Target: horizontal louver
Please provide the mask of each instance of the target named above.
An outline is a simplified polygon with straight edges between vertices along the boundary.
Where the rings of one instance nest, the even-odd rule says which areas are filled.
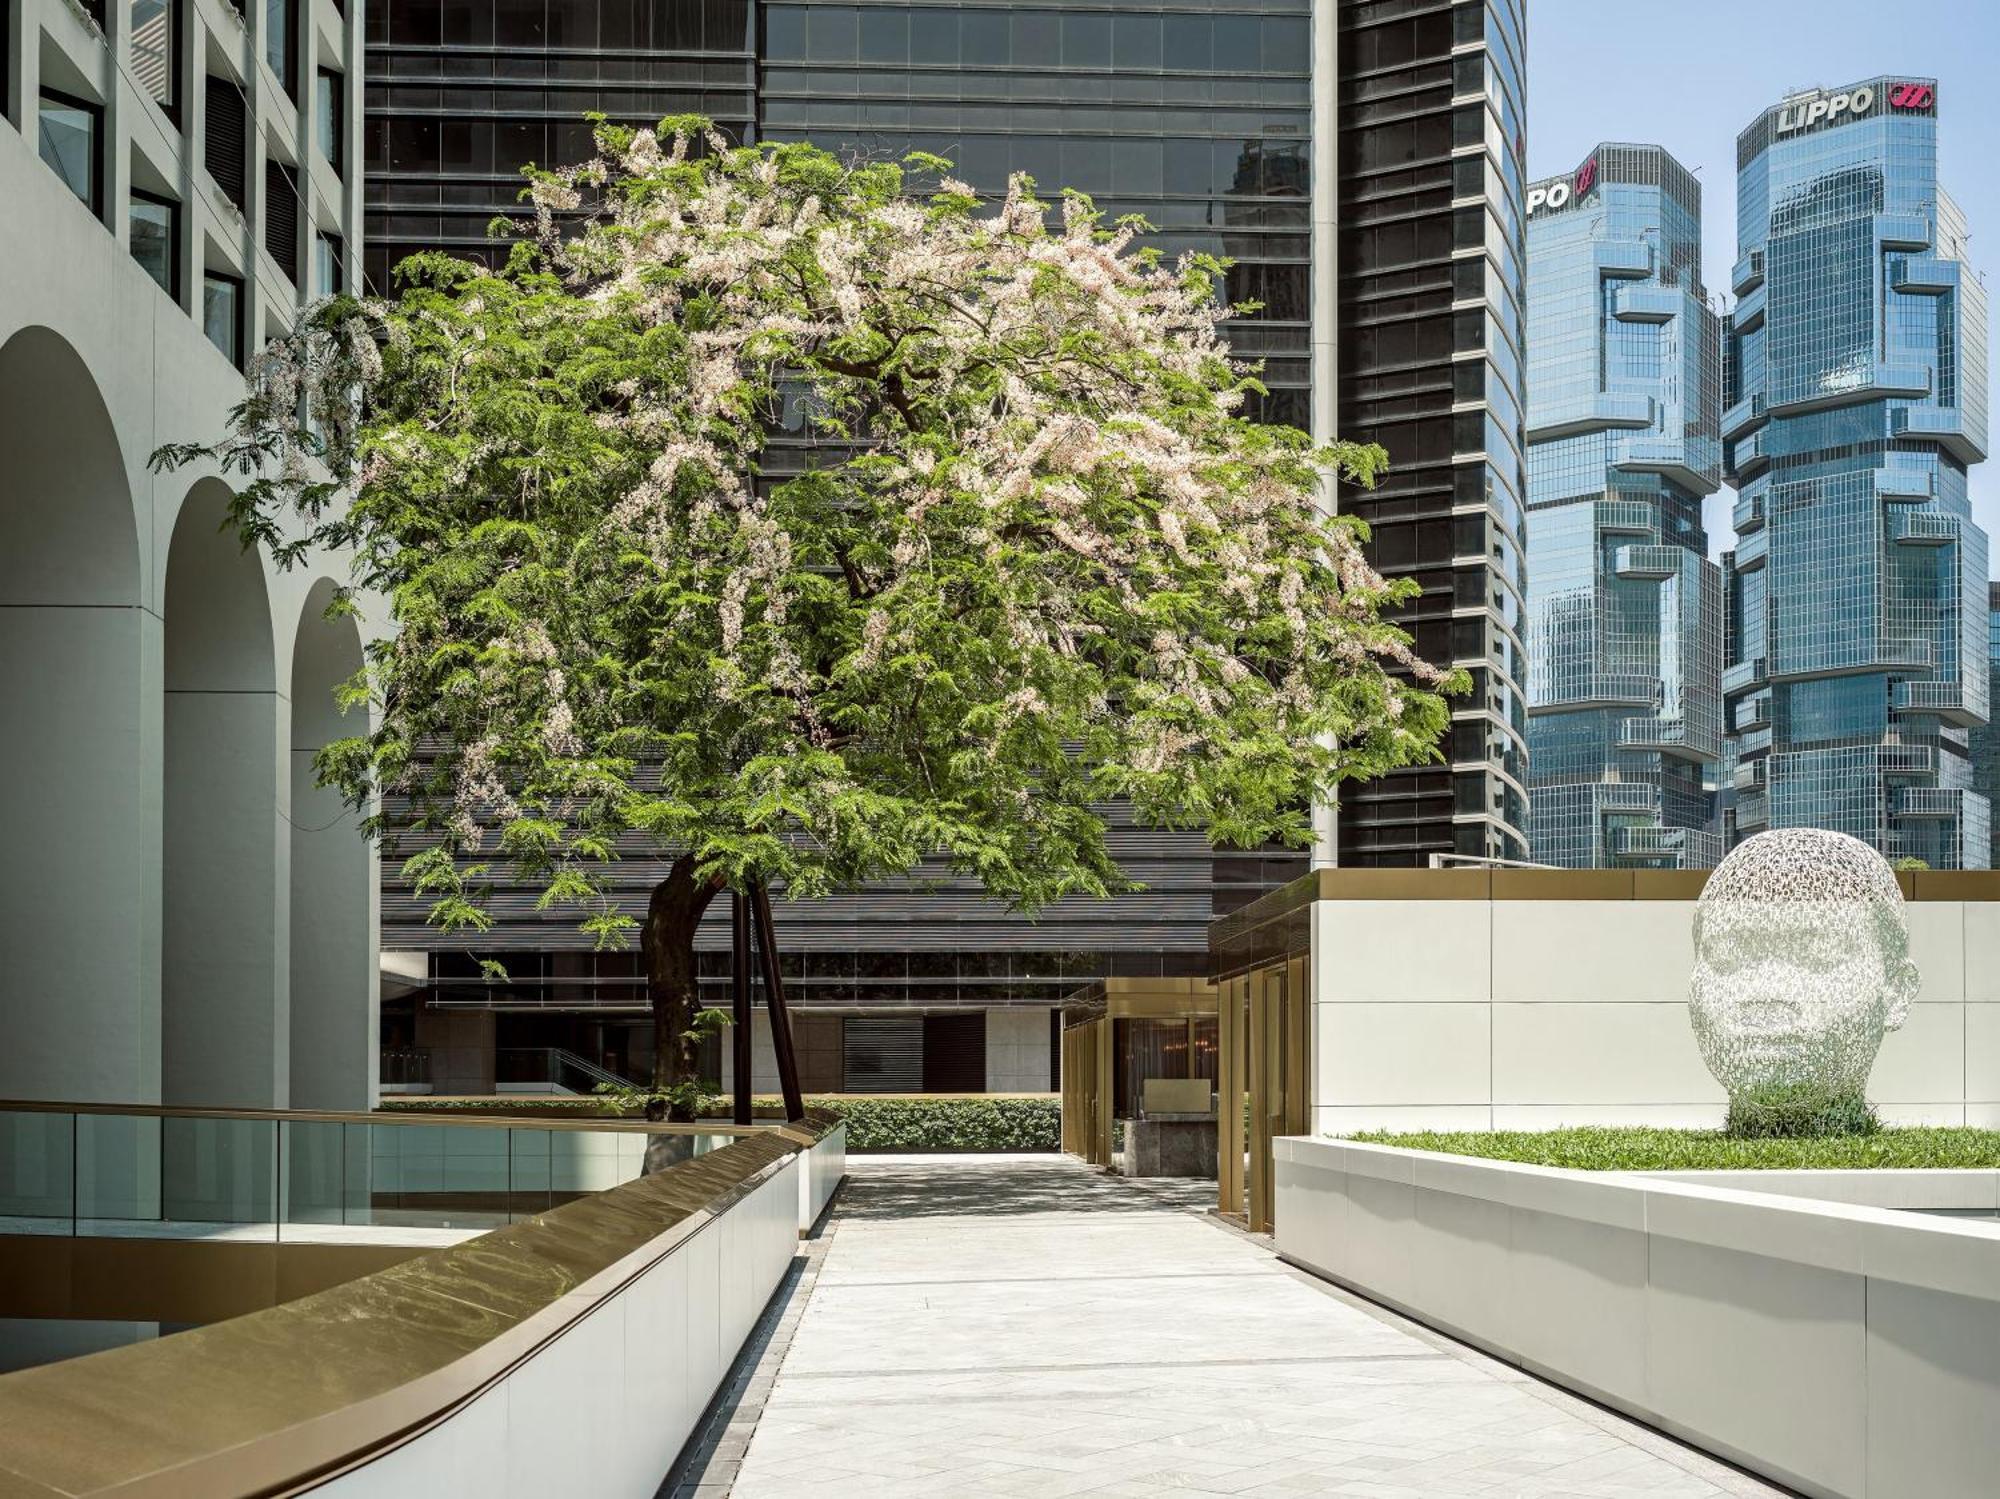
[[[211,75],[206,78],[204,122],[205,165],[216,185],[239,211],[243,210],[246,174],[246,137],[244,100],[233,81]]]
[[[843,1026],[843,1090],[852,1093],[916,1093],[924,1090],[924,1021],[921,1017],[901,1018],[847,1017]]]
[[[298,271],[298,192],[295,175],[284,163],[267,159],[265,187],[265,245],[268,252],[296,285],[301,281]]]

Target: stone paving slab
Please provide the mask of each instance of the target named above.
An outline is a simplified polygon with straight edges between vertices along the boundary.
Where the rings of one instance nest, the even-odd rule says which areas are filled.
[[[1190,1494],[1379,1499],[1675,1499],[1782,1492],[1282,1265],[1268,1247],[1205,1216],[1212,1184],[1128,1184],[1066,1159],[932,1159],[888,1165],[850,1157],[850,1175],[814,1270],[783,1310],[790,1346],[761,1350],[759,1374],[772,1374],[746,1444],[730,1443],[709,1472],[683,1475],[681,1493],[775,1499],[791,1496],[1149,1496]]]

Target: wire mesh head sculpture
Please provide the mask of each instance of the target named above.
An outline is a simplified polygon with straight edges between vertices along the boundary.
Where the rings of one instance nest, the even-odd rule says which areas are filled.
[[[1921,982],[1910,958],[1902,895],[1894,874],[1879,852],[1851,836],[1817,829],[1793,828],[1765,832],[1742,843],[1712,872],[1693,918],[1696,958],[1691,987],[1691,1019],[1705,1063],[1730,1096],[1733,1115],[1750,1100],[1775,1094],[1859,1100],[1885,1033],[1902,1025]]]

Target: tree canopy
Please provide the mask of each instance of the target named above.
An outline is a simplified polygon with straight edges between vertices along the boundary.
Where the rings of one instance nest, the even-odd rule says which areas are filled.
[[[434,253],[405,262],[399,299],[334,298],[255,360],[252,389],[223,441],[163,448],[161,462],[216,461],[248,477],[235,502],[242,532],[288,561],[317,546],[353,550],[357,585],[386,597],[394,621],[350,695],[375,707],[373,727],[324,750],[320,770],[361,806],[379,792],[410,798],[415,825],[407,867],[445,931],[484,929],[482,882],[502,859],[609,944],[635,925],[602,894],[605,864],[636,845],[668,852],[696,893],[768,881],[796,899],[842,889],[937,858],[1019,909],[1130,888],[1107,850],[1102,805],[1123,798],[1140,820],[1243,846],[1308,838],[1311,806],[1345,781],[1432,757],[1453,679],[1422,662],[1384,614],[1416,585],[1382,578],[1363,557],[1364,526],[1322,504],[1333,478],[1372,483],[1386,456],[1248,419],[1243,403],[1263,388],[1219,332],[1223,262],[1195,254],[1167,264],[1078,194],[1047,205],[1017,176],[1001,202],[982,201],[937,158],[855,166],[805,144],[733,148],[692,119],[648,131],[598,125],[598,160],[529,177],[537,223],[492,270]]]

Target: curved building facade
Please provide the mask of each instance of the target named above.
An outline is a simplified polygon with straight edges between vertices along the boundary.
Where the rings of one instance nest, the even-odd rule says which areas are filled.
[[[1965,219],[1937,179],[1938,90],[1933,80],[1887,76],[1791,96],[1762,114],[1739,137],[1737,305],[1726,332],[1724,433],[1736,501],[1737,547],[1728,557],[1728,656],[1724,679],[1734,756],[1733,840],[1772,826],[1826,826],[1935,868],[1986,868],[1990,856],[1988,799],[1976,789],[1968,738],[1990,715],[1986,661],[1987,537],[1970,519],[1966,469],[1987,454],[1986,299],[1967,259]]]
[[[1527,315],[1531,356],[1528,436],[1531,843],[1535,861],[1571,867],[1710,867],[1721,853],[1710,782],[1720,755],[1721,572],[1708,559],[1701,501],[1719,488],[1719,321],[1700,282],[1700,185],[1682,165],[1657,146],[1602,144],[1572,173],[1528,185]]]

